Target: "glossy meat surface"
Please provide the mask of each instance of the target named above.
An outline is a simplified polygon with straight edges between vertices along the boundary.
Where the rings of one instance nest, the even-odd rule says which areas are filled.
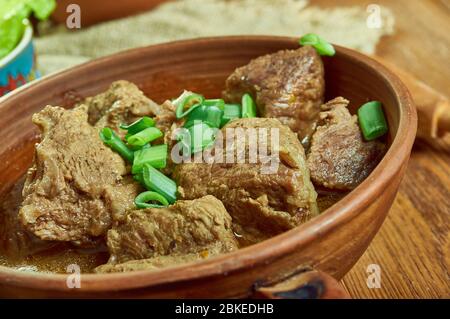
[[[259,116],[278,119],[298,134],[300,140],[309,138],[314,130],[323,99],[325,85],[324,80],[324,70],[321,58],[312,47],[307,46],[294,50],[286,50],[259,57],[253,60],[248,64],[235,70],[227,79],[224,94],[225,99],[231,102],[240,103],[243,94],[248,93],[252,95],[256,102],[259,112]]]
[[[23,191],[24,200],[18,216],[25,228],[43,240],[71,241],[80,244],[87,243],[104,234],[110,228],[112,221],[111,201],[105,197],[106,190],[112,186],[120,185],[127,170],[125,162],[120,156],[104,145],[100,138],[98,129],[88,123],[87,106],[80,106],[72,110],[67,110],[57,107],[49,106],[33,116],[33,121],[40,129],[42,134],[41,141],[36,147],[34,164],[28,171]]]
[[[233,219],[233,227],[243,243],[248,244],[255,243],[290,229],[308,220],[317,214],[316,193],[310,179],[303,148],[294,133],[286,126],[276,119],[260,118],[234,120],[222,129],[223,135],[224,154],[228,152],[227,139],[235,139],[226,130],[242,129],[247,133],[254,129],[268,130],[266,141],[260,140],[259,146],[268,151],[268,155],[272,155],[279,162],[273,171],[262,169],[269,166],[260,159],[253,163],[249,162],[249,148],[251,144],[249,139],[240,140],[233,145],[241,144],[242,148],[234,153],[243,152],[247,161],[239,164],[236,157],[235,163],[184,163],[177,166],[173,175],[179,186],[180,197],[184,199],[195,199],[209,194],[215,196],[222,201]],[[272,151],[269,141],[273,141],[271,134],[278,131],[278,154]]]
[[[349,101],[341,97],[337,97],[323,105],[317,129],[312,138],[310,151],[307,157],[308,166],[311,172],[311,179],[316,185],[320,185],[330,189],[346,190],[350,190],[354,188],[358,185],[368,176],[378,163],[384,153],[385,145],[379,141],[365,141],[359,127],[356,115],[351,115],[347,108]]]
[[[101,272],[120,271],[129,267],[119,265],[132,260],[129,264],[146,264],[149,268],[167,265],[167,261],[174,262],[178,259],[182,261],[200,259],[208,256],[231,251],[237,249],[237,243],[231,228],[231,218],[225,209],[221,201],[212,196],[206,196],[198,199],[189,201],[181,200],[166,208],[151,208],[131,211],[122,222],[108,231],[107,242],[110,254],[110,259],[107,265],[101,266],[96,270]]]

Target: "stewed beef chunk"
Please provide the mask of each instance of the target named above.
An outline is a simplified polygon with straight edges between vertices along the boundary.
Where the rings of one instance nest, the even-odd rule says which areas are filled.
[[[123,175],[127,173],[125,162],[120,156],[104,145],[99,136],[99,130],[88,123],[88,117],[87,106],[80,106],[72,110],[65,110],[59,107],[48,106],[33,116],[33,122],[40,127],[42,133],[41,142],[36,145],[36,152],[33,166],[28,170],[27,177],[23,190],[24,200],[18,216],[25,228],[43,240],[70,241],[80,244],[89,243],[97,237],[104,235],[111,225],[113,212],[119,215],[123,214],[124,204],[114,204],[114,198],[111,194],[110,187],[124,185]],[[134,191],[130,191],[129,197],[134,198]],[[116,198],[123,201],[123,195]]]
[[[114,82],[107,91],[88,98],[82,103],[88,106],[89,123],[99,128],[109,127],[113,129],[123,138],[126,132],[123,130],[119,129],[120,124],[130,124],[135,121],[144,116],[148,116],[154,118],[157,127],[165,133],[164,143],[170,140],[171,131],[177,127],[180,121],[177,121],[175,114],[175,106],[168,100],[160,105],[157,104],[145,96],[143,92],[134,84],[123,80]],[[156,142],[163,142],[163,138]]]
[[[160,113],[160,106],[145,96],[136,85],[130,82],[121,80],[112,83],[108,90],[95,96],[87,98],[82,104],[88,105],[89,123],[100,128],[109,127],[124,135],[124,131],[118,130],[119,125],[123,123],[129,124],[143,116],[154,116]]]
[[[286,126],[276,119],[262,118],[234,119],[222,129],[224,139],[216,140],[216,144],[222,142],[224,147],[223,154],[232,152],[243,154],[244,161],[238,162],[238,155],[232,164],[225,160],[212,163],[184,163],[177,166],[173,175],[179,186],[179,192],[182,199],[194,199],[210,194],[220,199],[233,219],[233,227],[243,244],[255,243],[290,229],[309,219],[317,213],[316,198],[316,193],[310,179],[303,148],[294,133]],[[251,163],[250,152],[250,146],[257,146],[258,150],[267,150],[267,156],[278,161],[270,170],[268,163],[260,156]],[[257,145],[248,138],[252,130],[256,130],[258,136],[263,136],[266,131],[268,139],[258,139]],[[271,145],[276,139],[278,133],[278,154],[272,151]],[[242,129],[247,138],[238,137],[238,129]],[[240,145],[236,150],[228,149],[233,146]],[[236,139],[231,133],[236,132]]]
[[[107,242],[110,254],[109,263],[96,269],[100,272],[121,271],[129,267],[122,265],[122,263],[139,260],[137,264],[147,264],[144,268],[161,267],[167,265],[167,261],[174,262],[178,259],[182,261],[200,259],[212,255],[228,252],[237,249],[237,244],[231,228],[231,218],[220,201],[212,196],[206,196],[195,200],[189,201],[180,200],[166,208],[151,208],[131,211],[122,222],[108,231]]]
[[[13,258],[19,258],[53,247],[56,243],[41,240],[31,233],[26,230],[17,218],[19,208],[22,201],[22,197],[21,192],[24,180],[22,180],[16,184],[11,191],[0,198],[0,253]]]
[[[243,94],[248,93],[255,97],[260,117],[277,118],[284,124],[289,126],[294,132],[298,133],[300,140],[308,139],[313,132],[323,99],[324,91],[324,68],[320,57],[312,47],[307,46],[294,50],[286,50],[256,58],[247,65],[236,69],[229,77],[226,82],[226,89],[223,96],[229,102],[240,102]]]
[[[349,101],[341,97],[338,97],[321,106],[322,111],[319,116],[320,118],[317,129],[312,138],[310,151],[307,157],[308,166],[311,172],[311,178],[314,183],[331,189],[350,190],[354,188],[362,182],[371,172],[375,167],[384,153],[385,145],[379,141],[372,141],[368,142],[364,140],[358,124],[357,115],[352,116],[347,108]]]

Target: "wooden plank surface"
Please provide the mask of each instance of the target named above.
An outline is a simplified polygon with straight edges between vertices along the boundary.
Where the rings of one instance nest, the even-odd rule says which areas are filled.
[[[384,224],[367,251],[355,266],[341,281],[353,298],[450,298],[450,232],[450,137],[430,145],[422,141],[416,141],[405,178],[392,208]],[[395,34],[383,38],[377,48],[377,54],[403,68],[450,98],[450,2],[442,0],[395,0],[342,0],[338,1],[318,0],[311,4],[327,7],[354,5],[365,7],[369,4],[379,4],[389,8],[395,16],[396,21]],[[367,268],[370,264],[378,264],[381,270],[381,287],[369,289],[366,283],[368,277]]]

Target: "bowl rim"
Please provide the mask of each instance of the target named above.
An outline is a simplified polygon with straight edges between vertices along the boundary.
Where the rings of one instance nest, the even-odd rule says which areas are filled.
[[[33,34],[33,28],[31,24],[27,19],[25,30],[20,41],[12,51],[0,60],[0,68],[2,68],[6,66],[16,58],[27,46],[32,40]]]
[[[314,240],[318,233],[326,233],[354,218],[361,209],[381,194],[408,159],[415,137],[417,126],[417,113],[408,90],[398,77],[377,61],[354,50],[335,45],[337,55],[350,56],[357,64],[364,65],[380,75],[385,85],[394,93],[396,102],[399,108],[399,120],[398,129],[386,154],[374,170],[362,183],[334,205],[315,218],[286,232],[251,246],[205,260],[180,265],[159,270],[145,270],[123,273],[81,274],[83,292],[100,292],[128,290],[199,279],[246,269],[275,260],[298,247]],[[45,77],[19,88],[6,97],[0,98],[1,102],[23,92],[31,85],[72,72],[76,68],[89,68],[108,60],[133,54],[145,50],[155,50],[180,46],[194,46],[201,42],[221,41],[225,43],[239,41],[246,42],[277,42],[291,44],[298,38],[278,36],[246,35],[243,36],[222,36],[183,40],[147,46],[133,49],[96,59]],[[22,287],[39,289],[44,288],[53,291],[68,291],[66,283],[69,274],[55,274],[23,272],[0,265],[0,284],[4,282]]]

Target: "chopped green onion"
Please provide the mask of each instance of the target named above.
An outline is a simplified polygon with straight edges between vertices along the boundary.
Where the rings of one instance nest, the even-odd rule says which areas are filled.
[[[309,45],[315,48],[317,52],[321,55],[328,56],[334,56],[335,54],[335,50],[333,46],[325,40],[316,34],[310,33],[301,37],[299,41],[300,45]]]
[[[241,116],[241,106],[238,104],[225,104],[224,108],[224,112],[220,126],[221,127],[222,127],[228,123],[231,120],[242,117]]]
[[[100,137],[104,143],[108,146],[114,151],[121,155],[126,160],[131,163],[133,162],[134,155],[133,151],[129,149],[126,145],[115,132],[111,129],[107,127],[103,128],[100,132]]]
[[[143,167],[142,174],[145,187],[149,190],[155,191],[165,197],[169,203],[174,203],[176,200],[177,186],[175,182],[153,167],[146,163]]]
[[[143,186],[145,186],[143,179],[143,177],[142,173],[143,172],[139,173],[133,175],[133,179],[138,182]]]
[[[187,129],[178,134],[177,139],[192,153],[196,153],[201,151],[210,146],[214,143],[216,133],[218,129],[216,128],[212,128],[207,124],[201,121],[197,121],[196,123]]]
[[[163,134],[158,128],[154,127],[149,127],[133,135],[128,137],[127,141],[129,145],[136,146],[144,146],[145,144],[163,136]]]
[[[129,125],[124,124],[120,124],[120,128],[124,130],[128,130],[127,135],[129,134],[130,136],[135,134],[147,128],[155,126],[155,120],[149,117],[145,116],[140,119]]]
[[[128,145],[128,148],[135,152],[137,151],[151,147],[150,143],[148,143],[142,146],[138,146]]]
[[[364,138],[368,141],[373,140],[387,133],[388,129],[387,123],[383,112],[381,103],[377,101],[371,101],[361,106],[358,110],[358,118],[359,122]]]
[[[252,118],[256,117],[256,106],[252,98],[249,94],[244,94],[242,98],[242,118]]]
[[[162,168],[166,167],[167,153],[168,148],[166,143],[148,148],[136,151],[134,154],[134,159],[132,169],[132,174],[136,174],[141,172],[145,164],[149,164],[156,168]]]
[[[168,206],[169,204],[166,198],[158,193],[150,191],[146,191],[138,195],[135,199],[135,204],[139,209],[152,208],[160,208]],[[156,202],[154,201],[161,203],[159,204],[150,204],[147,202]]]
[[[187,91],[184,91],[182,95],[175,100],[174,99],[173,103],[176,109],[175,114],[176,112],[176,117],[179,119],[184,117],[194,110],[196,108],[200,106],[204,101],[204,97],[201,95]]]
[[[217,130],[205,123],[198,123],[188,128],[191,136],[191,149],[193,153],[199,152],[210,146],[214,143]]]
[[[205,101],[204,99],[203,105],[208,106],[217,106],[219,109],[224,110],[225,103],[223,99],[206,99]]]
[[[195,123],[200,121],[205,123],[209,125],[210,127],[214,127],[218,128],[220,126],[222,118],[224,112],[218,107],[216,105],[212,106],[200,105],[202,106],[198,107],[190,113],[184,125],[187,128],[191,127]]]

